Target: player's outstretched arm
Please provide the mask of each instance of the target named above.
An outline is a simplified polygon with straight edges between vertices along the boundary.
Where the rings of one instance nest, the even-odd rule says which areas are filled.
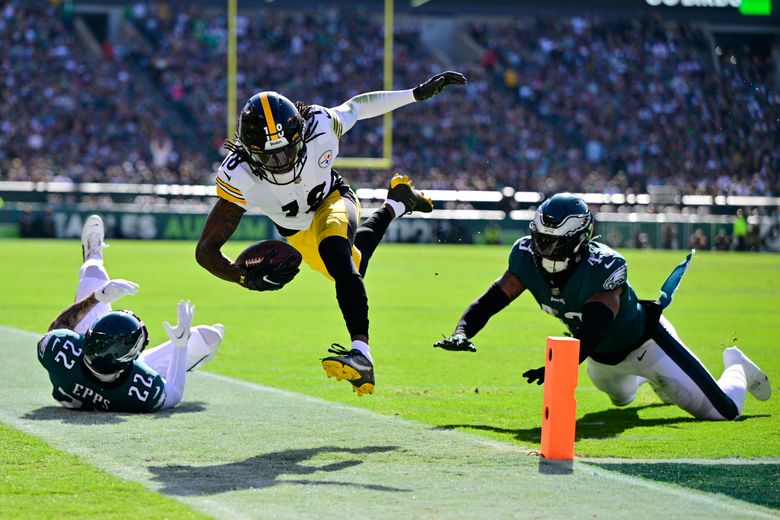
[[[423,83],[412,89],[393,91],[377,91],[360,94],[352,98],[341,105],[330,109],[338,118],[341,124],[340,134],[346,133],[357,121],[376,117],[417,101],[421,101],[437,95],[446,87],[450,85],[465,85],[467,80],[464,75],[457,72],[447,71],[436,75]]]
[[[165,399],[161,409],[167,409],[176,406],[182,400],[186,380],[187,358],[187,344],[191,333],[191,329],[194,312],[194,305],[189,301],[180,300],[177,307],[178,321],[175,327],[170,325],[167,321],[163,323],[167,335],[173,346],[172,357],[165,378]]]
[[[131,295],[136,293],[139,286],[132,282],[120,279],[115,279],[107,282],[99,289],[88,296],[64,309],[55,319],[51,324],[48,330],[63,329],[74,329],[79,322],[88,314],[93,307],[99,303],[105,303],[109,304],[126,295]]]
[[[240,222],[245,210],[237,205],[220,198],[215,204],[208,216],[196,248],[196,262],[214,275],[225,280],[245,285],[245,274],[244,269],[236,265],[221,253],[221,248],[234,233]]]
[[[451,336],[445,338],[434,344],[434,346],[446,350],[476,352],[476,348],[470,340],[475,335],[486,325],[489,319],[507,306],[525,290],[525,286],[510,272],[506,271],[502,276],[488,288],[486,292],[469,305],[462,315],[459,322]]]
[[[435,75],[412,90],[416,101],[420,101],[428,99],[438,94],[446,87],[452,85],[465,85],[467,81],[466,77],[460,73],[452,71],[447,71]]]

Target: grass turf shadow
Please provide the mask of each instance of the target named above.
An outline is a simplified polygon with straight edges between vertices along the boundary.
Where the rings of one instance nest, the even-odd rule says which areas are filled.
[[[614,408],[586,414],[577,421],[576,427],[575,440],[586,439],[605,439],[614,438],[628,429],[685,423],[694,423],[702,420],[689,416],[661,418],[640,418],[638,414],[640,410],[671,405],[656,403],[642,406],[637,406],[625,408]],[[541,439],[541,427],[511,429],[479,424],[452,424],[438,426],[434,429],[466,429],[486,431],[513,435],[515,439],[527,443],[539,443]],[[743,415],[740,420],[762,417],[768,417],[768,415]]]
[[[681,462],[643,463],[601,463],[589,461],[585,464],[594,465],[607,470],[621,473],[635,477],[677,485],[706,492],[723,494],[733,498],[773,509],[780,510],[780,464],[761,463],[751,464],[701,464]]]
[[[51,405],[38,408],[27,413],[20,418],[27,420],[42,421],[60,421],[65,424],[92,425],[108,425],[119,424],[127,421],[126,417],[136,414],[110,412],[70,410],[60,406]],[[207,410],[204,402],[185,402],[171,409],[161,411],[154,414],[154,419],[161,419],[175,414],[190,413],[197,413]]]
[[[646,419],[639,418],[638,413],[641,409],[668,406],[661,404],[652,404],[648,405],[625,408],[612,408],[605,410],[586,414],[577,421],[576,430],[576,440],[583,439],[601,439],[612,438],[631,428],[664,425],[698,421],[692,417],[681,417]],[[515,439],[527,443],[539,443],[541,439],[541,427],[511,429],[479,424],[451,424],[438,426],[434,429],[471,429],[513,435]]]
[[[325,446],[316,448],[287,450],[262,454],[242,461],[206,466],[190,466],[182,465],[152,466],[147,469],[153,476],[153,480],[162,484],[161,493],[174,496],[191,496],[210,495],[244,489],[260,489],[282,484],[321,485],[352,487],[385,492],[411,492],[412,490],[381,485],[325,480],[282,479],[283,476],[311,475],[318,472],[331,473],[362,464],[364,460],[356,458],[320,465],[303,463],[321,454],[348,455],[368,455],[398,450],[399,446],[368,446],[360,448],[347,448],[332,446]]]

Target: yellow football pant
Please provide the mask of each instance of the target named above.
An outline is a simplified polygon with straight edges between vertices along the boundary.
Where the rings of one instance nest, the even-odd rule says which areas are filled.
[[[301,253],[304,261],[313,269],[320,272],[333,281],[319,253],[319,243],[327,237],[338,236],[347,239],[352,245],[352,258],[355,266],[359,266],[362,257],[361,253],[354,245],[354,239],[360,216],[360,206],[359,201],[343,197],[337,190],[328,195],[315,212],[313,220],[309,228],[287,237],[288,242]]]

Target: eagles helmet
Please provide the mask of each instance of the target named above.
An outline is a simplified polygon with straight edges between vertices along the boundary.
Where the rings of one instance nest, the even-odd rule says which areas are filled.
[[[266,91],[253,95],[244,106],[238,118],[237,133],[238,140],[244,150],[253,173],[274,184],[285,185],[295,181],[300,177],[300,168],[306,156],[306,146],[304,140],[306,123],[295,105],[287,98],[273,91]]]
[[[592,236],[594,224],[593,216],[587,205],[580,197],[567,193],[562,193],[553,196],[543,202],[538,208],[530,225],[533,253],[539,267],[548,273],[558,273],[564,271],[581,260],[587,251],[587,246]]]
[[[109,375],[119,373],[141,353],[148,343],[148,334],[145,324],[130,311],[111,311],[98,319],[85,334],[84,345],[84,358],[87,365],[92,371],[105,375]]]

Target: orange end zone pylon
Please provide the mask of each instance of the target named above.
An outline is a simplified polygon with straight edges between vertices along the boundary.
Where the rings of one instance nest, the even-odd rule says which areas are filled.
[[[544,397],[541,436],[541,454],[545,459],[564,460],[572,460],[574,456],[576,409],[575,390],[578,380],[579,354],[580,343],[578,339],[563,337],[548,337],[547,342],[544,383]]]

